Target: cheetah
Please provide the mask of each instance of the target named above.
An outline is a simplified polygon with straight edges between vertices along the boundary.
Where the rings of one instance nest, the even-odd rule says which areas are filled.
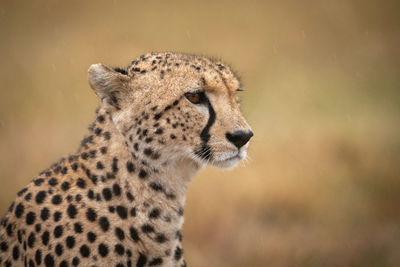
[[[249,141],[253,134],[250,127],[241,113],[237,93],[241,89],[240,82],[229,66],[215,60],[195,55],[168,52],[146,54],[133,61],[125,68],[114,68],[101,64],[92,64],[88,71],[88,82],[100,100],[95,119],[81,143],[77,152],[61,160],[42,172],[20,191],[1,222],[0,231],[0,266],[116,266],[186,266],[183,254],[181,229],[183,222],[185,195],[193,176],[202,168],[208,164],[224,168],[232,168],[246,156]]]

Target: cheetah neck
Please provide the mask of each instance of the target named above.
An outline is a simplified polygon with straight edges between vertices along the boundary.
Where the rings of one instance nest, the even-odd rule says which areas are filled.
[[[126,188],[135,188],[140,191],[145,198],[155,200],[162,202],[179,210],[183,210],[186,192],[192,178],[202,167],[191,159],[183,156],[160,155],[160,159],[155,162],[148,161],[143,155],[130,153],[124,138],[113,122],[109,113],[102,109],[98,109],[96,121],[89,128],[89,134],[84,138],[78,151],[80,157],[82,161],[83,168],[86,168],[86,173],[97,187],[107,187],[116,180],[122,186]]]

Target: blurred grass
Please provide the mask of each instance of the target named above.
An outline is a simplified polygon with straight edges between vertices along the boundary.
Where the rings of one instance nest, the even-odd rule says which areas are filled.
[[[86,72],[91,63],[102,62],[111,65],[126,66],[132,59],[145,52],[167,50],[198,53],[221,58],[232,65],[241,74],[244,84],[243,109],[256,134],[249,152],[249,160],[233,171],[223,171],[209,168],[196,177],[188,193],[184,230],[185,256],[190,266],[400,266],[400,164],[400,49],[400,20],[398,16],[399,1],[372,2],[362,1],[285,1],[111,1],[13,1],[0,3],[1,56],[0,79],[0,214],[4,213],[17,191],[39,172],[60,157],[76,149],[79,141],[94,116],[97,100],[87,84]]]

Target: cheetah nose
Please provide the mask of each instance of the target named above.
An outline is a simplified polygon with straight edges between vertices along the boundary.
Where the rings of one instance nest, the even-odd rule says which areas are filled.
[[[228,132],[227,134],[226,132],[226,138],[232,143],[239,149],[247,143],[253,135],[253,132],[251,131],[246,132],[241,130],[237,130],[232,133]]]

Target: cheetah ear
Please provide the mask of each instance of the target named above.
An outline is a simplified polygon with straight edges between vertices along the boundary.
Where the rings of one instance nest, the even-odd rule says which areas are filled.
[[[103,105],[110,105],[119,110],[121,107],[121,103],[124,98],[129,90],[130,77],[103,64],[99,63],[91,65],[88,71],[88,80],[91,87],[95,92],[100,99]]]

